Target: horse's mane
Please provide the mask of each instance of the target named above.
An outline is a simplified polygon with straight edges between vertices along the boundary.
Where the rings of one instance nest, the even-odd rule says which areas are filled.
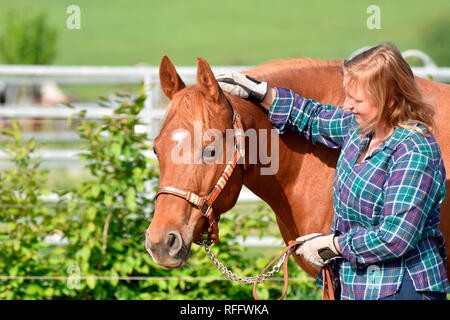
[[[298,77],[303,73],[324,69],[341,68],[342,61],[338,60],[329,61],[309,58],[297,58],[295,59],[285,59],[269,61],[246,71],[244,73],[259,79],[266,81],[285,79],[285,82],[292,81],[298,81]],[[192,85],[175,94],[171,102],[165,120],[174,116],[178,117],[183,120],[184,126],[192,126],[194,121],[202,121],[202,129],[210,128],[211,119],[214,119],[214,114],[204,96],[198,85]]]
[[[324,60],[312,58],[293,58],[291,59],[282,59],[270,61],[262,64],[246,71],[243,73],[256,77],[258,77],[267,81],[273,80],[280,77],[296,76],[301,72],[307,72],[313,69],[341,68],[342,60]]]

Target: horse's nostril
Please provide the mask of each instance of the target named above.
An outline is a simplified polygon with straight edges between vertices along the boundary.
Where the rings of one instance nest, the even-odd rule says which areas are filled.
[[[171,233],[171,234],[168,235],[168,237],[167,244],[170,249],[173,245],[174,245],[176,241],[176,237],[175,235]]]
[[[182,239],[180,234],[178,233],[172,232],[170,233],[169,233],[166,241],[168,249],[169,249],[169,255],[173,257],[175,257],[180,251],[182,247]]]

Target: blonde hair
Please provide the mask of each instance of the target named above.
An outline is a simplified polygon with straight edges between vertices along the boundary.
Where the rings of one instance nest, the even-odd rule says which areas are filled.
[[[342,70],[346,83],[351,84],[358,84],[362,85],[367,97],[376,104],[378,112],[373,118],[368,120],[360,125],[360,134],[363,136],[368,133],[373,131],[378,124],[383,121],[391,128],[400,127],[419,131],[422,135],[426,136],[435,132],[436,128],[433,118],[435,113],[433,106],[424,100],[415,81],[412,71],[408,63],[404,59],[398,49],[392,43],[386,43],[371,48],[363,52],[358,54],[352,58],[344,61]],[[426,134],[412,124],[422,124],[428,132]]]

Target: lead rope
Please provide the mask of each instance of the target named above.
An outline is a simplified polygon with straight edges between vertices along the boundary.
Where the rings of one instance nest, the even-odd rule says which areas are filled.
[[[253,286],[253,296],[255,300],[260,300],[256,292],[256,286],[259,282],[258,280],[270,266],[283,256],[284,258],[283,262],[284,284],[284,290],[282,294],[277,300],[281,300],[285,297],[288,287],[288,266],[289,256],[293,254],[293,250],[299,245],[303,244],[303,242],[296,241],[290,240],[288,246],[284,249],[282,253],[269,263],[266,267],[257,278]],[[335,300],[334,291],[334,279],[331,271],[329,266],[325,265],[321,270],[323,279],[322,294],[322,300]]]
[[[219,261],[210,248],[211,242],[203,241],[202,244],[204,247],[211,260],[220,272],[228,279],[234,281],[240,282],[246,284],[253,284],[257,281],[260,283],[273,277],[277,273],[279,272],[283,263],[287,257],[286,253],[281,259],[272,269],[272,270],[266,273],[262,273],[259,277],[241,277],[237,275],[230,270]]]
[[[283,256],[286,256],[283,262],[283,268],[284,286],[284,290],[282,294],[278,299],[278,300],[282,300],[285,296],[287,291],[288,285],[288,265],[289,257],[292,253],[292,249],[298,246],[298,245],[302,244],[302,242],[294,241],[291,240],[281,254],[279,255],[267,265],[257,278],[253,286],[253,296],[255,300],[260,300],[256,292],[256,286],[260,277],[261,277],[268,268]]]
[[[211,260],[222,274],[224,274],[227,279],[247,284],[253,284],[253,288],[252,292],[255,300],[260,300],[256,292],[256,285],[264,281],[273,277],[275,273],[277,273],[281,270],[281,266],[283,266],[284,280],[284,290],[282,294],[277,300],[281,300],[285,297],[288,286],[288,263],[289,257],[294,249],[303,242],[294,241],[290,240],[286,248],[275,259],[271,261],[257,277],[241,277],[235,274],[221,263],[213,253],[210,248],[211,243],[203,240],[202,244],[204,247]],[[324,300],[335,300],[333,283],[335,283],[330,269],[328,266],[324,266],[321,271],[323,279],[322,298]],[[274,265],[271,271],[264,273],[273,265]],[[279,259],[280,261],[276,263]]]
[[[321,269],[323,281],[322,296],[322,300],[335,300],[334,289],[334,278],[329,266],[327,265],[326,265]]]

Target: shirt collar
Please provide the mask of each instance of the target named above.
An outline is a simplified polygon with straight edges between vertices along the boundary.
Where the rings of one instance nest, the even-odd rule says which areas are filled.
[[[413,134],[413,130],[409,130],[405,128],[401,127],[396,127],[393,132],[383,144],[380,150],[385,149],[383,148],[388,148],[392,150],[395,150],[402,141],[408,137]],[[359,139],[359,143],[362,147],[368,144],[369,140],[373,137],[374,132],[370,132],[363,137]],[[415,127],[417,127],[423,130],[424,129],[423,125],[419,124],[410,124],[410,126]],[[359,132],[359,127],[358,129],[358,134]],[[373,155],[377,153],[376,151]]]
[[[386,142],[385,143],[384,147],[394,150],[398,147],[399,144],[414,133],[414,131],[412,130],[401,127],[396,127],[393,133],[388,138]],[[424,130],[424,126],[420,124],[410,124],[411,127],[416,127],[422,130]]]

